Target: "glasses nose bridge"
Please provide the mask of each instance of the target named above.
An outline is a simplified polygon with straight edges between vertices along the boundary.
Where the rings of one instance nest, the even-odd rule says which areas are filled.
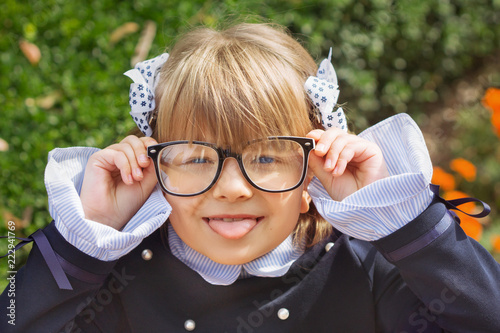
[[[226,147],[222,148],[219,148],[219,150],[221,154],[222,158],[221,161],[223,164],[226,159],[231,157],[235,159],[239,162],[241,158],[241,154],[239,154],[235,152],[232,151],[231,147]]]
[[[245,171],[241,162],[241,154],[236,153],[231,150],[231,147],[227,147],[223,148],[219,148],[219,150],[221,154],[221,172],[225,162],[228,158],[234,158],[236,161],[243,175],[245,175]]]

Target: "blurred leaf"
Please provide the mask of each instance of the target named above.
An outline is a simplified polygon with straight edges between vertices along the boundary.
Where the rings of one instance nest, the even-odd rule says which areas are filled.
[[[4,139],[0,138],[0,151],[7,151],[9,149],[9,145],[8,144]]]
[[[21,50],[25,56],[32,65],[37,65],[39,62],[41,58],[41,53],[39,47],[34,44],[24,40],[19,41],[19,46]]]
[[[21,230],[27,227],[30,223],[32,219],[33,213],[33,207],[28,207],[24,209],[22,218],[20,218],[16,216],[8,210],[4,210],[3,215],[6,226],[7,226],[8,221],[13,221],[15,222],[16,230]]]
[[[131,66],[133,67],[139,62],[144,61],[147,57],[156,34],[156,23],[152,21],[146,21],[145,26],[141,32],[141,36],[137,45],[136,46],[134,55],[131,60]]]
[[[37,33],[37,27],[32,23],[26,23],[23,27],[23,31],[25,38],[29,39],[27,40],[32,40],[36,37]]]
[[[52,108],[56,103],[60,102],[63,96],[61,91],[57,90],[57,91],[52,92],[49,94],[44,96],[38,97],[34,100],[34,104],[39,107],[47,110]]]
[[[111,33],[110,39],[110,43],[111,45],[115,44],[126,36],[133,33],[137,32],[140,28],[138,24],[134,22],[127,22],[122,25],[116,29]]]

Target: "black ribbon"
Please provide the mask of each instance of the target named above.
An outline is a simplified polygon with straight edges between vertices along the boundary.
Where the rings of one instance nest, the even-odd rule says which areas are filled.
[[[437,200],[444,204],[449,210],[456,210],[461,212],[469,216],[476,218],[481,218],[487,216],[491,211],[490,206],[486,203],[476,198],[471,197],[461,198],[450,200],[446,200],[439,195],[439,185],[430,184],[430,190],[434,193]],[[467,213],[457,207],[463,204],[469,203],[470,202],[474,202],[482,204],[483,209],[480,213],[474,214]],[[458,216],[453,212],[452,212],[458,220],[459,221]]]
[[[22,241],[16,245],[14,249],[9,251],[6,255],[0,256],[0,258],[6,257],[24,246],[32,241],[36,243],[55,280],[57,284],[60,289],[69,290],[73,290],[73,289],[59,261],[46,236],[40,228],[27,238],[13,237],[17,239]],[[13,238],[8,236],[0,236],[0,238]]]

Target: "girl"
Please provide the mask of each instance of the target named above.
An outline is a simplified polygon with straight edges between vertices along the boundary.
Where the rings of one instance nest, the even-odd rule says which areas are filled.
[[[36,242],[26,266],[16,275],[15,327],[4,320],[1,328],[27,332],[184,332],[388,332],[497,331],[500,327],[500,267],[482,247],[465,235],[446,208],[451,205],[438,197],[430,184],[431,165],[420,130],[407,115],[398,115],[376,125],[359,135],[347,134],[342,108],[334,108],[338,95],[337,79],[329,58],[321,63],[319,70],[306,50],[279,27],[255,24],[241,24],[220,32],[202,28],[192,31],[179,40],[170,53],[139,64],[126,74],[134,80],[130,92],[131,113],[145,137],[130,136],[103,150],[87,148],[57,149],[50,154],[46,177],[50,209],[55,222],[31,236]],[[4,292],[1,305],[8,316],[13,299]]]

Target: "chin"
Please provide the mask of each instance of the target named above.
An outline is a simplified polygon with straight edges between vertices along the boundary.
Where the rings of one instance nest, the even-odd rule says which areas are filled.
[[[225,265],[242,265],[252,261],[262,255],[254,253],[253,254],[245,253],[238,254],[238,251],[233,250],[232,252],[224,253],[226,255],[218,255],[215,253],[210,253],[204,254],[213,261]],[[226,254],[231,253],[231,256]]]

